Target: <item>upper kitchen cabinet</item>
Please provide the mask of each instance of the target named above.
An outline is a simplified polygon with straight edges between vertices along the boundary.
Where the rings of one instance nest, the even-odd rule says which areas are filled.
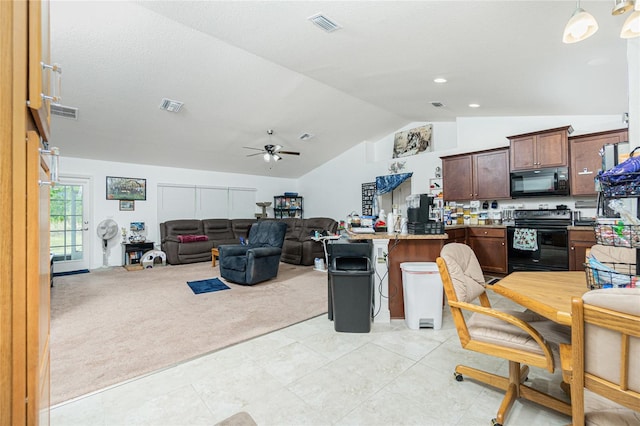
[[[509,151],[507,147],[498,149],[441,157],[443,165],[443,200],[448,201],[479,200],[489,200],[510,198],[509,175]]]
[[[570,177],[571,195],[578,196],[597,196],[594,179],[599,171],[602,167],[602,158],[599,153],[603,146],[609,144],[614,144],[628,140],[628,133],[627,129],[613,130],[575,136],[569,138],[570,156]]]
[[[510,150],[511,171],[523,170],[527,170],[550,167],[564,167],[568,166],[568,136],[573,130],[571,126],[556,128],[542,131],[507,137],[510,141],[511,150]]]
[[[40,135],[46,141],[50,141],[50,106],[52,102],[58,102],[60,87],[61,66],[51,64],[50,59],[49,24],[49,2],[30,0],[28,4],[28,65],[29,71],[28,98],[28,104]]]

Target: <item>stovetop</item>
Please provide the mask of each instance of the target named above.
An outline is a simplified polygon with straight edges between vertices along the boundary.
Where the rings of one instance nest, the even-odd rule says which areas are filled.
[[[514,219],[518,220],[522,219],[527,220],[566,220],[571,221],[571,209],[528,209],[523,209],[521,210],[515,210],[513,214]]]

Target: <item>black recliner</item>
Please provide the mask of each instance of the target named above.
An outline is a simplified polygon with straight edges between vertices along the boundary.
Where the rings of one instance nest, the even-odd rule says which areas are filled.
[[[252,285],[273,278],[277,276],[284,239],[287,227],[286,223],[275,221],[260,221],[252,225],[249,232],[247,245],[218,245],[220,268],[220,275],[227,280],[239,284]]]

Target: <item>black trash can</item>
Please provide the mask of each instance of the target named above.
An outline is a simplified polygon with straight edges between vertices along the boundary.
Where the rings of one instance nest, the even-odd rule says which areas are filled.
[[[374,272],[369,257],[335,257],[329,270],[329,276],[333,305],[333,317],[335,331],[341,332],[364,333],[370,332],[371,327],[373,304],[373,289],[374,283],[373,276]]]

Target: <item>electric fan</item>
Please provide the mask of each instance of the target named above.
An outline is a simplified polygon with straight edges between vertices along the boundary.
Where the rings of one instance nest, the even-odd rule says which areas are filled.
[[[108,241],[113,238],[118,234],[118,224],[114,220],[110,219],[106,219],[99,223],[97,227],[97,235],[102,239],[103,255],[103,268],[109,268],[107,255]]]

